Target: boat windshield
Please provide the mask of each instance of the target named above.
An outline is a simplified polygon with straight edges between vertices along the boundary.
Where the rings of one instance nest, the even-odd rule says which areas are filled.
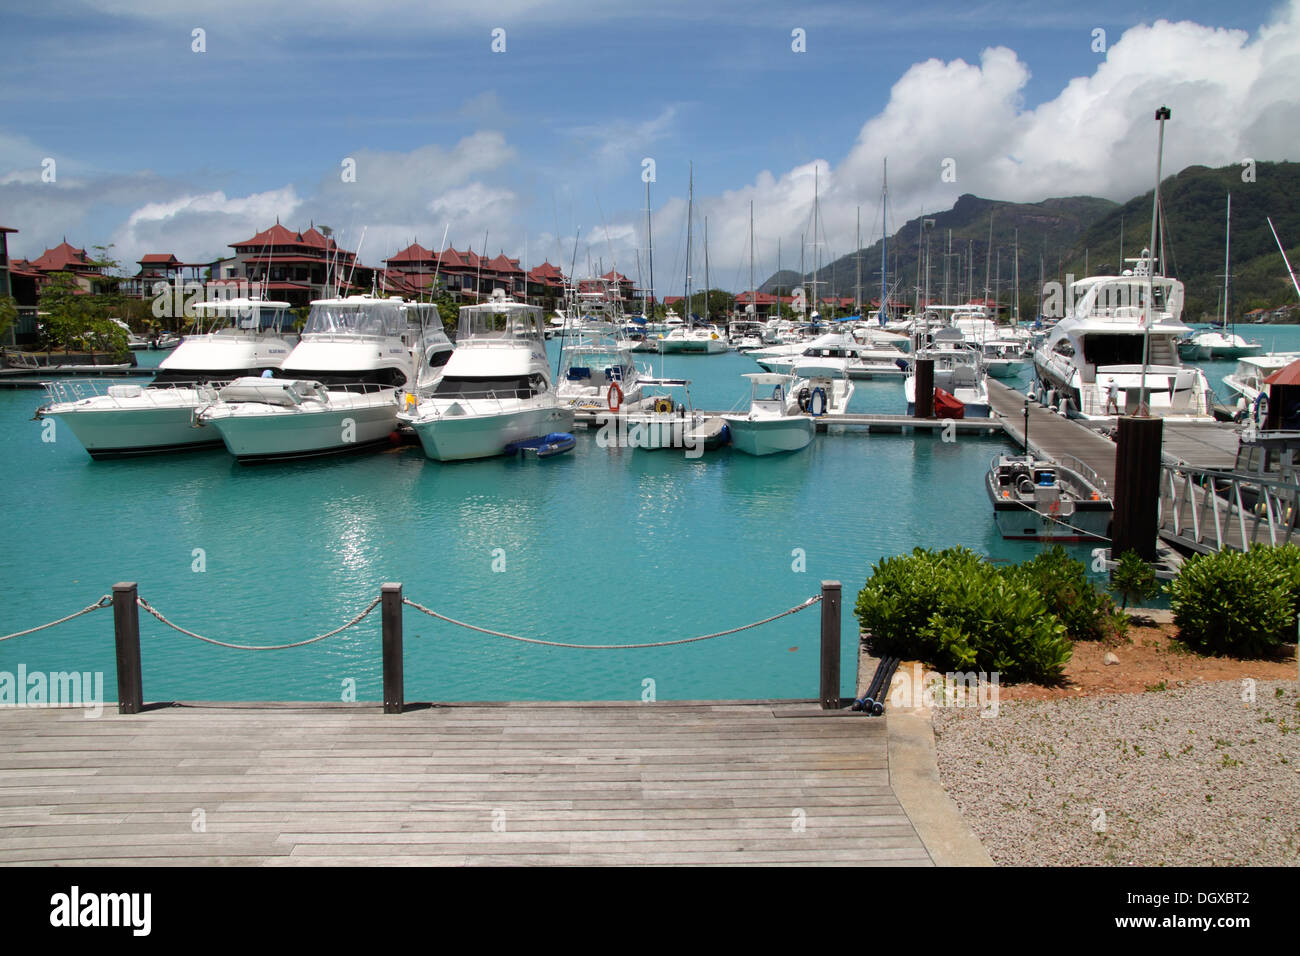
[[[334,334],[391,337],[399,336],[408,328],[407,310],[402,302],[393,300],[373,300],[358,302],[343,300],[313,304],[303,334]]]
[[[287,304],[275,306],[233,302],[227,303],[217,301],[196,307],[194,326],[195,333],[224,334],[278,332],[293,329],[294,317]]]
[[[537,343],[544,342],[542,313],[540,308],[519,303],[507,302],[496,302],[488,304],[462,307],[459,311],[457,342],[463,342],[470,338],[484,339],[521,340]]]

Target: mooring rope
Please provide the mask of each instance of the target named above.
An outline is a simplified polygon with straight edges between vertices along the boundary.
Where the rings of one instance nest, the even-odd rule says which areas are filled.
[[[0,641],[3,641],[49,628],[68,621],[98,609],[111,606],[112,602],[112,595],[104,595],[96,602],[70,615],[39,626],[1,636]]]
[[[1089,538],[1107,542],[1111,542],[1110,538],[1073,525],[1065,521],[1060,517],[1047,512],[1039,511],[1023,501],[1016,501],[1020,506],[1039,517],[1048,519],[1070,530],[1076,531]]]
[[[204,642],[223,647],[234,649],[255,651],[282,650],[308,645],[333,636],[357,624],[373,611],[381,602],[382,598],[375,598],[359,613],[345,624],[326,633],[301,641],[286,644],[262,646],[258,645],[244,645],[220,641],[196,633],[181,627],[168,619],[160,612],[153,607],[143,598],[138,597],[137,602],[140,607],[164,624],[181,633]]]
[[[808,598],[805,602],[764,619],[738,627],[709,634],[674,640],[629,644],[581,644],[552,641],[530,638],[480,627],[448,617],[404,597],[403,603],[432,617],[457,626],[485,634],[521,642],[553,647],[594,650],[610,650],[641,649],[671,646],[703,641],[736,633],[757,627],[786,616],[800,612],[822,600],[821,594]]]

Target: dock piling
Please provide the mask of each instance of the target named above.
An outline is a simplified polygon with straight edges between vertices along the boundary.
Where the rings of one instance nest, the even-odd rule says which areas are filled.
[[[119,714],[137,714],[143,709],[137,586],[136,582],[122,582],[114,585],[112,590],[118,694],[119,698]]]
[[[840,709],[841,603],[841,581],[823,581],[821,585],[821,641],[820,694],[821,708],[827,710]]]
[[[1163,419],[1125,416],[1119,418],[1116,448],[1114,494],[1114,512],[1111,535],[1111,559],[1117,561],[1124,552],[1134,550],[1147,563],[1155,562],[1158,531],[1158,516],[1163,437]]]
[[[403,631],[403,592],[401,583],[385,583],[382,587],[382,657],[384,714],[401,714],[404,710]]]
[[[917,358],[915,364],[914,418],[933,418],[934,388],[934,360]]]

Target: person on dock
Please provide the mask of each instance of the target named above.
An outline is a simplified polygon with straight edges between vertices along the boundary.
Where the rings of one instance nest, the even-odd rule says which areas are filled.
[[[1107,379],[1107,396],[1106,413],[1109,414],[1112,412],[1117,415],[1119,414],[1118,401],[1119,388],[1112,377]]]

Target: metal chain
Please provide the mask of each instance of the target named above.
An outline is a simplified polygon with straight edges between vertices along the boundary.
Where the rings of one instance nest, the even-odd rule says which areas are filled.
[[[689,638],[665,641],[630,644],[592,645],[549,641],[525,637],[483,628],[448,617],[403,597],[403,603],[432,617],[457,626],[482,633],[521,642],[546,646],[577,649],[602,650],[640,649],[671,646],[697,642],[728,635],[754,628],[786,616],[797,613],[821,601],[821,595],[814,595],[801,604],[762,620],[731,629]]]
[[[288,649],[308,645],[335,635],[359,623],[381,603],[382,598],[376,598],[352,619],[338,628],[312,638],[292,643],[265,646],[243,645],[220,641],[200,635],[181,627],[169,620],[142,598],[137,597],[137,602],[140,607],[164,624],[181,633],[207,643],[233,649],[259,651]]]
[[[68,621],[98,609],[111,606],[112,602],[112,595],[104,595],[97,602],[63,618],[39,626],[5,635],[0,637],[0,642],[49,628]]]

